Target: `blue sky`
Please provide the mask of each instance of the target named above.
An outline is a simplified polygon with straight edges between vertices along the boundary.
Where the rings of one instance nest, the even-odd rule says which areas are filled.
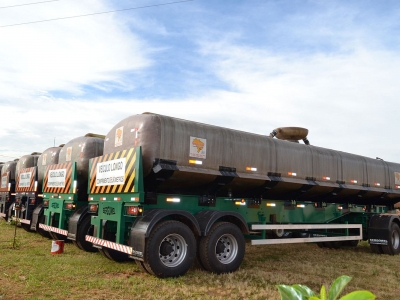
[[[148,111],[261,134],[269,134],[272,129],[281,126],[300,126],[309,128],[309,139],[313,145],[399,162],[400,147],[395,138],[399,127],[400,63],[400,3],[396,1],[271,1],[265,0],[193,1],[88,17],[0,28],[0,111],[2,123],[0,130],[0,162],[35,151],[42,151],[56,143],[60,144],[90,132],[105,134],[119,121],[127,116]],[[161,4],[169,1],[144,0],[140,1],[61,0],[37,5],[0,9],[0,26],[4,25],[134,7]],[[30,3],[22,0],[3,0],[0,6]]]

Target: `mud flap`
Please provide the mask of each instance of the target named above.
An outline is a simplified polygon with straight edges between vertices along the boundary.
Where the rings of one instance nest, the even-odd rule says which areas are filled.
[[[78,229],[78,226],[80,223],[88,213],[88,206],[86,205],[77,210],[69,219],[68,232],[67,238],[70,240],[76,241],[76,237]]]

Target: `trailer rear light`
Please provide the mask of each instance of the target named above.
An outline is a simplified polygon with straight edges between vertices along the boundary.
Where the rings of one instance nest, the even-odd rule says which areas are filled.
[[[73,193],[76,193],[77,187],[77,182],[78,181],[74,180],[73,185]]]
[[[98,208],[98,205],[94,204],[90,204],[92,205],[89,205],[89,211],[92,212],[97,212]]]
[[[57,198],[62,199],[63,199],[63,196],[60,196]]]
[[[8,191],[12,190],[11,189],[11,183],[8,183]]]
[[[38,194],[37,197],[38,197],[42,198],[46,196],[43,194]]]
[[[166,201],[168,202],[179,203],[180,202],[180,198],[167,198]]]
[[[139,211],[138,207],[136,206],[131,206],[127,207],[127,214],[130,215],[138,215]]]
[[[304,208],[306,206],[303,204],[297,204],[296,207],[300,208]]]
[[[102,201],[105,201],[106,199],[106,197],[100,197],[101,202]]]
[[[245,199],[241,199],[241,201],[235,201],[235,205],[246,205],[246,203]]]
[[[356,184],[357,182],[357,180],[350,180],[350,182]]]
[[[88,197],[88,200],[91,201],[93,200],[93,197]]]
[[[15,193],[11,193],[12,196],[15,196],[17,194]]]
[[[247,172],[248,171],[251,171],[256,172],[257,170],[257,168],[253,167],[246,167]]]
[[[398,190],[400,187],[398,184],[396,187]]]
[[[66,203],[65,208],[68,209],[74,209],[75,208],[75,204],[73,203]]]
[[[269,207],[274,207],[277,205],[274,203],[266,203],[266,206]]]
[[[132,196],[131,201],[139,201],[139,197],[133,197]]]
[[[35,203],[35,198],[30,198],[30,200],[29,204],[34,205]]]
[[[37,187],[38,183],[39,182],[35,181],[34,186],[34,191],[36,192],[37,191]]]
[[[288,172],[288,175],[291,176],[296,177],[297,175],[297,173],[293,172]]]
[[[49,205],[49,200],[44,200],[43,203],[43,207],[48,207]]]
[[[114,197],[114,201],[120,201],[122,199],[119,197]],[[105,198],[104,199],[105,201]]]
[[[325,180],[329,181],[331,178],[327,176],[323,176],[323,180]]]
[[[342,206],[338,206],[338,210],[342,210],[344,208]]]
[[[69,200],[73,200],[73,197],[69,196],[71,197],[68,197]]]
[[[375,186],[380,186],[380,183],[374,183]]]
[[[191,164],[202,165],[202,161],[196,160],[189,160],[189,164]]]

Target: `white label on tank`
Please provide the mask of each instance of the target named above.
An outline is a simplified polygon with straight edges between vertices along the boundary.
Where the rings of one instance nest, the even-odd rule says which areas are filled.
[[[72,153],[72,147],[68,147],[66,151],[66,161],[71,161]]]
[[[65,187],[66,177],[66,169],[57,169],[55,170],[49,170],[48,175],[47,187],[52,188],[61,187]]]
[[[123,125],[122,127],[117,128],[115,134],[115,147],[121,146],[123,142],[123,127],[124,129]]]
[[[32,174],[31,172],[23,172],[25,173],[20,173],[19,178],[19,182],[18,187],[23,188],[25,188],[30,186],[30,182]]]
[[[42,165],[45,166],[46,164],[47,158],[47,154],[45,154],[47,153],[43,154]]]
[[[395,175],[395,185],[400,185],[400,173],[396,172],[394,173]]]
[[[7,181],[8,177],[8,172],[4,174],[1,179],[1,188],[7,188],[7,183],[8,179]]]
[[[119,159],[113,160],[100,163],[97,164],[96,186],[98,186],[121,185],[125,183],[126,158],[121,158]]]
[[[192,157],[206,159],[206,139],[195,137],[190,136],[190,149],[189,156]]]

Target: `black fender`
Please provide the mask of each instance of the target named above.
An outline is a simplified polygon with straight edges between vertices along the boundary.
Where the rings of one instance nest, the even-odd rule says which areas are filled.
[[[395,214],[381,214],[379,215],[373,215],[370,219],[368,229],[368,235],[369,243],[374,244],[387,245],[389,237],[388,236],[392,222],[397,223],[400,227],[400,216]]]
[[[197,220],[192,214],[187,211],[183,210],[157,209],[153,209],[145,212],[145,213],[142,217],[138,217],[131,229],[130,234],[129,241],[129,245],[133,250],[132,256],[138,258],[143,258],[145,250],[145,245],[146,239],[150,234],[155,225],[165,218],[169,217],[182,222],[189,226],[195,235],[198,236],[201,234],[200,228]]]
[[[215,222],[219,220],[232,223],[238,226],[241,230],[243,234],[249,234],[249,231],[247,223],[241,214],[231,211],[221,211],[206,210],[198,212],[195,216],[200,226],[201,232],[201,236],[206,236]]]
[[[44,211],[44,209],[43,204],[39,204],[34,210],[32,214],[32,219],[30,229],[36,231],[38,224],[40,215],[42,215]]]
[[[88,205],[85,205],[76,210],[73,214],[69,219],[68,228],[68,233],[67,238],[71,240],[76,240],[76,236],[78,229],[78,227],[81,222],[88,214]]]

